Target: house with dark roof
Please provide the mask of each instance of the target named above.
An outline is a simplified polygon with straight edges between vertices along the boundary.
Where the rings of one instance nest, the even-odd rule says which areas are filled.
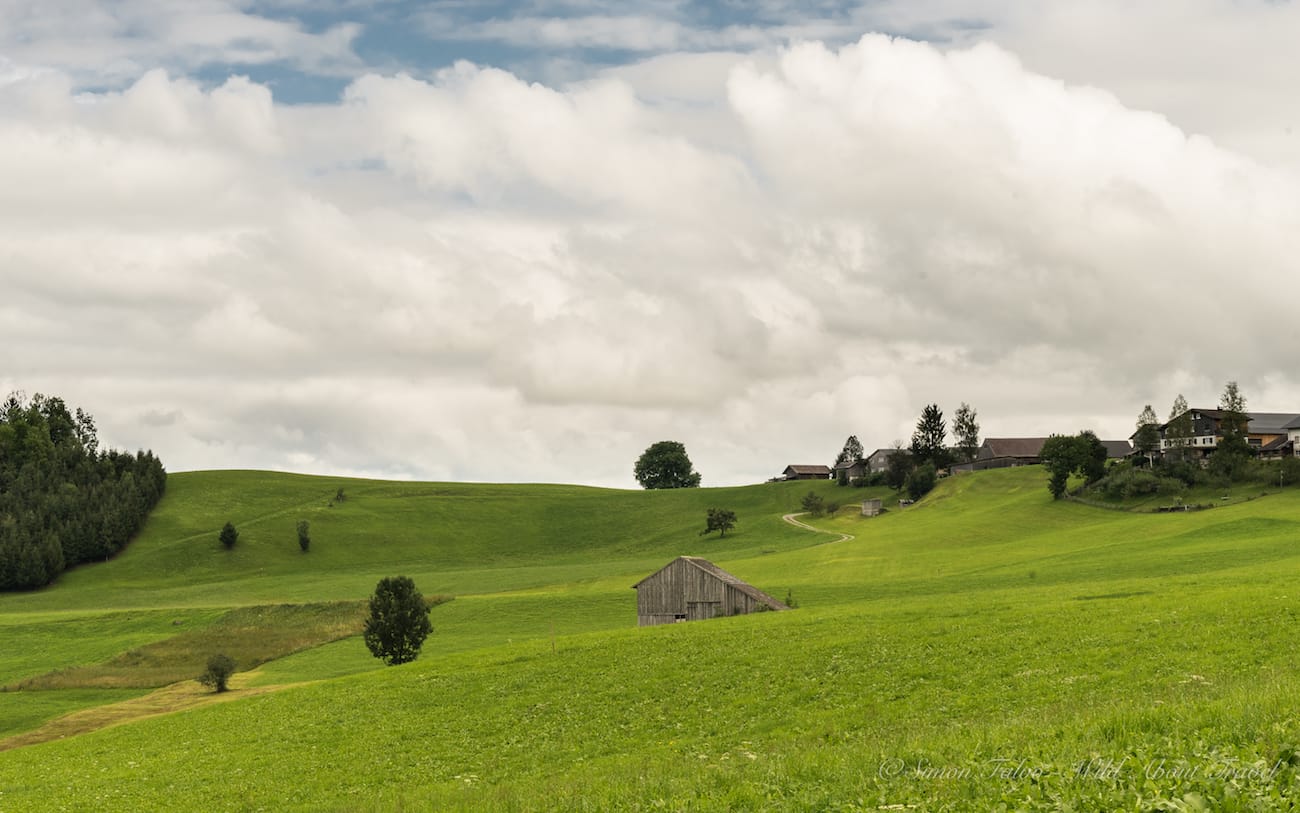
[[[1160,443],[1159,450],[1165,454],[1181,442],[1194,459],[1206,458],[1215,450],[1222,439],[1224,410],[1194,408],[1159,426]],[[1255,452],[1266,459],[1300,455],[1300,413],[1250,412],[1247,416],[1246,440]],[[1183,439],[1172,437],[1170,430],[1175,421],[1188,417],[1190,436]]]
[[[865,459],[867,471],[874,474],[885,471],[888,467],[889,459],[898,450],[893,448],[883,448],[876,450]]]
[[[867,462],[864,458],[853,461],[846,461],[836,464],[834,468],[834,478],[841,482],[845,482],[864,477],[869,474],[869,470]]]
[[[790,609],[786,605],[764,592],[748,584],[705,559],[691,556],[681,556],[633,586],[637,593],[638,626],[649,626],[745,614],[762,611],[777,611]]]
[[[832,472],[830,467],[823,465],[808,465],[792,464],[787,466],[783,472],[783,480],[824,480],[831,478]]]

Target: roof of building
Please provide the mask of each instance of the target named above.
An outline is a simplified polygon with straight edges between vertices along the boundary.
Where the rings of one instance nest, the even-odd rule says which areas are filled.
[[[1261,434],[1280,434],[1285,433],[1287,429],[1295,429],[1300,428],[1300,414],[1292,412],[1286,413],[1253,411],[1247,413],[1249,420],[1247,432]],[[1189,408],[1187,412],[1218,420],[1225,416],[1225,411],[1217,408],[1213,409]],[[1159,429],[1166,429],[1173,420],[1160,424]]]
[[[1248,426],[1248,432],[1266,434],[1284,434],[1288,428],[1298,428],[1291,425],[1300,419],[1300,415],[1296,413],[1277,413],[1249,412],[1250,422]]]
[[[1120,458],[1125,457],[1132,453],[1133,447],[1131,443],[1127,440],[1102,440],[1101,443],[1106,447],[1108,458]]]
[[[987,448],[991,457],[1007,457],[1022,458],[1039,457],[1047,438],[986,438],[983,445]],[[1118,458],[1128,456],[1132,451],[1132,444],[1127,440],[1101,440],[1102,445],[1106,448],[1108,458]]]
[[[678,561],[688,564],[706,572],[743,593],[775,610],[787,610],[788,606],[766,593],[741,580],[709,561],[699,557],[689,556],[681,556],[643,579],[633,586],[634,589]]]
[[[830,467],[823,465],[809,465],[791,464],[786,467],[785,471],[797,474],[818,474],[828,476],[831,472]]]
[[[987,448],[993,457],[1038,457],[1047,438],[1041,437],[1037,438],[986,438],[982,446]]]
[[[868,459],[874,458],[878,456],[882,456],[887,457],[892,456],[893,453],[901,450],[893,448],[879,448],[872,452],[868,457]]]
[[[1292,442],[1288,436],[1281,436],[1275,438],[1268,443],[1261,446],[1258,450],[1261,453],[1268,452],[1281,451],[1291,446]]]

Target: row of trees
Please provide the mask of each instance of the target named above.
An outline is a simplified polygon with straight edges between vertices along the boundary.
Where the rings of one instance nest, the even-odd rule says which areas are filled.
[[[38,394],[28,400],[16,392],[0,403],[0,590],[31,589],[49,584],[65,569],[84,562],[105,560],[123,549],[165,491],[166,474],[162,464],[151,452],[130,453],[99,449],[93,418],[79,408],[71,413],[62,399]]]
[[[970,462],[976,458],[980,445],[978,416],[974,408],[963,401],[954,415],[952,431],[953,443],[948,443],[948,425],[938,404],[926,404],[918,420],[909,445],[905,447],[901,441],[895,443],[884,471],[853,481],[844,476],[839,477],[839,485],[867,485],[879,482],[899,491],[905,490],[915,500],[933,488],[939,471],[956,462]],[[856,436],[849,436],[837,457],[834,468],[863,461],[864,448]]]
[[[895,443],[895,452],[904,449],[910,453],[911,461],[916,465],[931,463],[938,469],[945,468],[955,462],[970,462],[976,458],[980,445],[980,429],[977,413],[970,405],[962,402],[954,416],[952,431],[952,445],[948,444],[948,428],[943,412],[937,404],[929,404],[924,407],[908,446],[904,447],[901,441]],[[855,463],[864,460],[864,448],[855,434],[846,440],[832,467]]]

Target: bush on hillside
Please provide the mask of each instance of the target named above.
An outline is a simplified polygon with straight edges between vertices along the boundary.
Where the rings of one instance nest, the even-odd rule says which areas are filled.
[[[1300,485],[1300,458],[1294,457],[1289,457],[1282,460],[1278,463],[1278,468],[1280,476],[1279,480],[1282,486]]]
[[[937,474],[934,464],[929,461],[915,468],[908,476],[905,485],[910,498],[916,501],[933,489],[937,481]]]
[[[227,521],[219,534],[219,540],[222,546],[228,550],[233,549],[237,542],[239,534],[232,522]]]
[[[205,672],[198,677],[197,681],[204,685],[212,688],[218,693],[227,691],[229,678],[234,673],[236,664],[230,657],[224,654],[216,654],[209,658]]]
[[[303,553],[308,552],[310,545],[309,522],[306,520],[300,520],[297,524],[297,537],[300,548]]]
[[[1195,461],[1177,461],[1172,459],[1159,461],[1153,470],[1157,475],[1176,478],[1190,487],[1207,481],[1206,471]]]
[[[815,517],[821,517],[825,509],[823,498],[811,490],[801,499],[801,506],[805,512],[809,513]]]
[[[725,533],[735,527],[737,520],[735,512],[727,509],[709,508],[706,513],[706,528],[699,535],[706,535],[716,530],[720,532],[720,538],[725,537]]]
[[[1185,484],[1177,478],[1160,476],[1148,470],[1132,467],[1125,463],[1116,465],[1107,477],[1095,484],[1095,488],[1110,499],[1127,499],[1158,494],[1171,496],[1181,494],[1185,489]]]

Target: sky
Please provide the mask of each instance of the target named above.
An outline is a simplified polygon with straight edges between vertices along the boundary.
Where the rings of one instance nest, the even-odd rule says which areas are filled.
[[[1018,1],[1006,0],[495,2],[366,0],[0,0],[0,391],[55,394],[95,415],[102,444],[155,451],[170,471],[241,467],[400,479],[576,483],[633,488],[633,462],[654,441],[682,441],[707,487],[763,481],[791,464],[831,463],[850,434],[870,450],[908,439],[925,404],[974,407],[986,438],[1094,431],[1127,438],[1145,403],[1163,417],[1181,392],[1193,406],[1215,406],[1227,380],[1238,381],[1250,409],[1300,412],[1300,92],[1300,5],[1272,0]]]

